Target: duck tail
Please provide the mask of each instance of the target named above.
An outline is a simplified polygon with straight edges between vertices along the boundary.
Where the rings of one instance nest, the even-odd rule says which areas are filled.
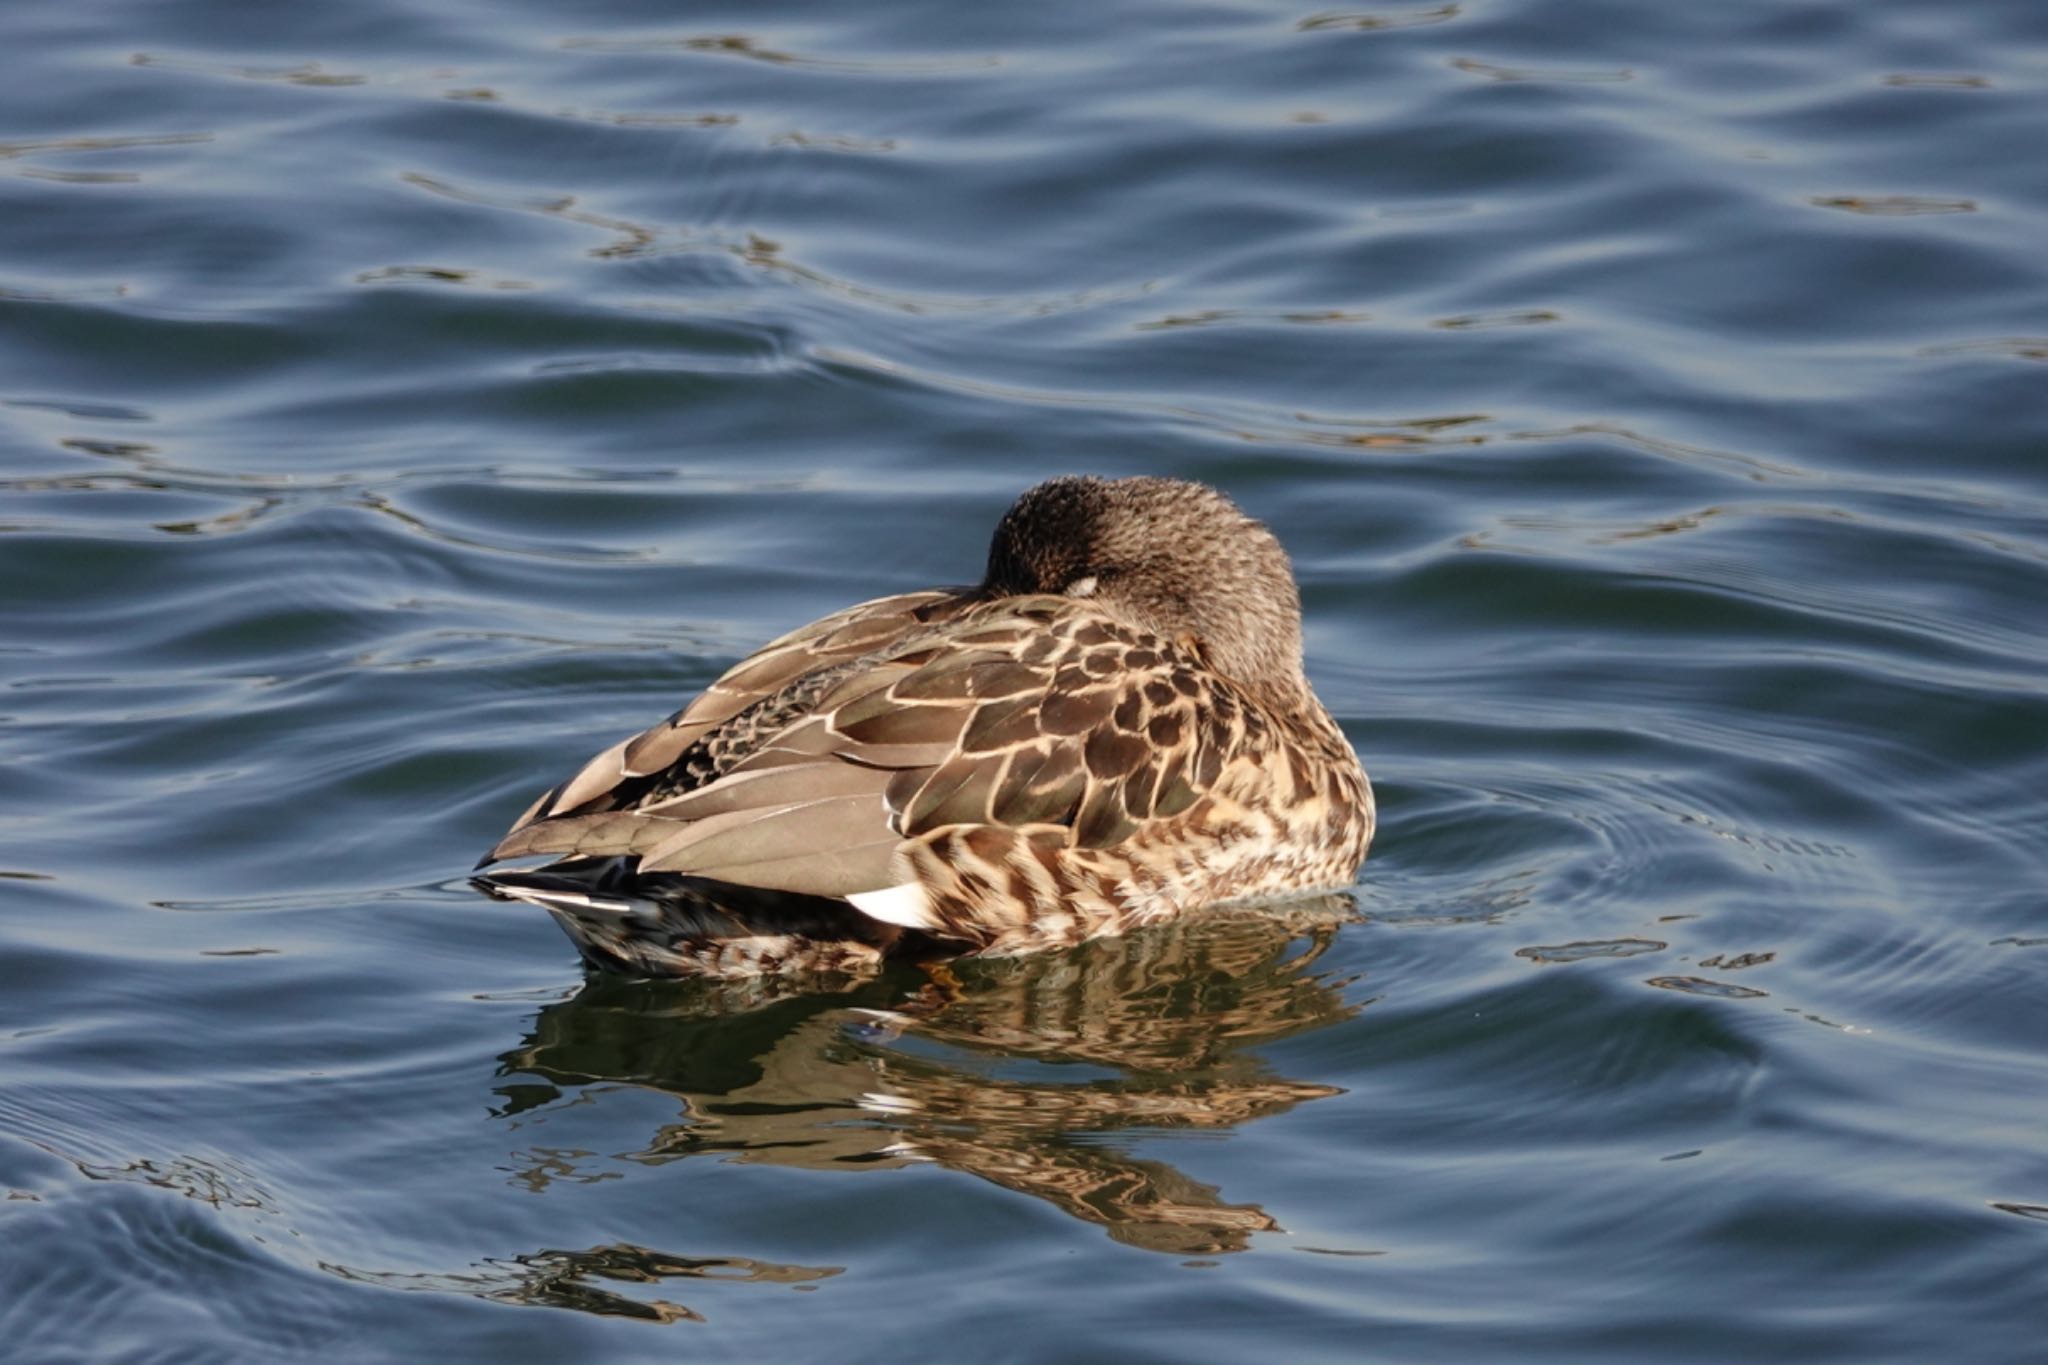
[[[590,965],[637,977],[735,977],[794,971],[863,977],[873,974],[902,937],[902,930],[870,920],[841,901],[760,891],[674,874],[638,874],[634,858],[578,859],[529,870],[499,870],[472,876],[470,885],[495,899],[535,904],[549,911]]]

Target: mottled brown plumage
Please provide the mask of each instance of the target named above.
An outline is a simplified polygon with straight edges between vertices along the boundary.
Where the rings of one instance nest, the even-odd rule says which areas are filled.
[[[646,974],[775,969],[821,953],[835,961],[919,948],[1005,952],[1072,943],[1209,902],[1327,889],[1350,882],[1373,833],[1372,793],[1355,755],[1302,676],[1299,599],[1286,556],[1270,532],[1209,487],[1169,480],[1061,478],[1026,492],[998,524],[984,581],[972,589],[910,593],[860,604],[785,636],[745,659],[669,720],[606,751],[533,805],[484,861],[548,853],[565,859],[537,873],[486,876],[486,889],[548,905],[594,961]],[[763,907],[761,892],[780,893],[794,909]]]

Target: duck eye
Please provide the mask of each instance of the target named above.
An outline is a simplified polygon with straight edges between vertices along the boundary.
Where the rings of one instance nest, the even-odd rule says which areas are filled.
[[[1094,596],[1099,586],[1098,575],[1088,574],[1072,581],[1065,589],[1065,595],[1076,598],[1085,598]]]

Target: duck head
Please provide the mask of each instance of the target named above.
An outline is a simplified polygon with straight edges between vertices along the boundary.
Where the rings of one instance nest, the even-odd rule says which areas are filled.
[[[1289,559],[1274,534],[1219,492],[1203,484],[1155,477],[1067,476],[1043,483],[1021,494],[994,531],[983,592],[993,596],[1053,594],[1088,600],[1122,621],[1173,642],[1192,639],[1212,667],[1241,684],[1284,695],[1300,690],[1302,674],[1301,602]]]

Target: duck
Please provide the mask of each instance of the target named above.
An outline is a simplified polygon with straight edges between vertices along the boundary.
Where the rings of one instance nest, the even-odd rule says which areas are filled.
[[[898,593],[854,605],[770,641],[665,720],[608,748],[537,798],[478,863],[478,890],[548,909],[591,965],[636,976],[863,975],[887,960],[1054,950],[1208,907],[1332,892],[1354,885],[1376,827],[1374,795],[1362,763],[1304,675],[1301,597],[1288,555],[1272,531],[1210,485],[1171,478],[1069,475],[1029,488],[998,521],[979,584]],[[540,867],[481,869],[539,854],[553,858]]]

